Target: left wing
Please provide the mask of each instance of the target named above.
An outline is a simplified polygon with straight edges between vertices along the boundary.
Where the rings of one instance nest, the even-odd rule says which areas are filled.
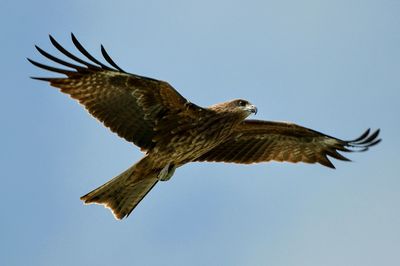
[[[229,139],[198,158],[197,157],[196,161],[230,162],[247,164],[270,161],[271,160],[278,161],[314,163],[318,163],[331,168],[335,168],[327,156],[344,161],[350,161],[337,151],[347,152],[362,151],[366,151],[370,147],[379,143],[382,140],[377,138],[379,134],[379,129],[371,134],[369,129],[356,139],[347,141],[338,139],[313,130],[290,123],[253,120],[244,120],[236,129],[236,130]]]

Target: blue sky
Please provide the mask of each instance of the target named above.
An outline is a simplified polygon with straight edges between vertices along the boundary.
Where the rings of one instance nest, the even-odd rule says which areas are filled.
[[[400,260],[400,183],[399,164],[400,106],[400,2],[395,0],[365,1],[254,1],[177,1],[98,1],[5,1],[0,11],[2,65],[2,93],[0,109],[2,182],[0,197],[2,203],[0,265],[313,265],[400,265]],[[47,36],[50,32],[59,42],[72,49],[69,32],[73,32],[90,52],[99,56],[101,42],[120,66],[131,72],[168,81],[191,101],[203,106],[235,98],[244,98],[258,106],[257,119],[292,121],[343,139],[357,137],[366,127],[381,128],[383,142],[366,153],[349,155],[354,163],[336,162],[337,171],[317,165],[271,163],[246,166],[229,164],[191,164],[178,169],[172,180],[158,185],[127,220],[116,221],[109,211],[99,206],[84,206],[78,198],[126,169],[142,156],[138,148],[117,137],[88,115],[80,105],[46,84],[27,78],[45,73],[29,65],[25,58],[41,59],[34,48],[34,43],[54,53]]]

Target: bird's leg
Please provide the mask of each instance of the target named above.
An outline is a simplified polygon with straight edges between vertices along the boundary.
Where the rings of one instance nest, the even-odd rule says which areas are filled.
[[[160,172],[157,177],[159,181],[167,181],[171,178],[174,173],[176,168],[175,166],[168,163]]]

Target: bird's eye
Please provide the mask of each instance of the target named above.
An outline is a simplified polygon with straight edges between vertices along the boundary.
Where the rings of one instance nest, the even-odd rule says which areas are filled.
[[[246,106],[246,102],[241,100],[238,102],[238,105],[242,107]]]

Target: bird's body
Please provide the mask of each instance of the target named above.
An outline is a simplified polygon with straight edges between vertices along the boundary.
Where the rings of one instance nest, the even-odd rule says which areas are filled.
[[[116,218],[121,219],[129,215],[132,211],[158,181],[164,181],[170,179],[177,168],[194,161],[208,161],[242,163],[246,164],[274,160],[279,161],[317,163],[334,168],[327,156],[342,160],[349,160],[336,151],[362,151],[379,142],[378,136],[379,130],[371,134],[369,130],[355,140],[345,141],[294,124],[279,122],[272,122],[246,119],[250,114],[258,112],[255,106],[245,100],[239,99],[221,103],[206,108],[200,107],[188,101],[166,82],[127,73],[117,66],[102,47],[103,56],[112,67],[103,64],[88,53],[72,34],[72,39],[78,50],[92,62],[90,64],[67,51],[50,36],[50,40],[58,50],[78,64],[72,64],[56,57],[37,47],[38,51],[47,58],[70,69],[61,69],[41,64],[29,59],[31,63],[41,68],[66,75],[66,78],[34,78],[48,82],[82,103],[90,113],[122,138],[139,146],[146,156],[127,170],[105,184],[80,198],[86,203],[96,203],[104,205],[112,210]]]

